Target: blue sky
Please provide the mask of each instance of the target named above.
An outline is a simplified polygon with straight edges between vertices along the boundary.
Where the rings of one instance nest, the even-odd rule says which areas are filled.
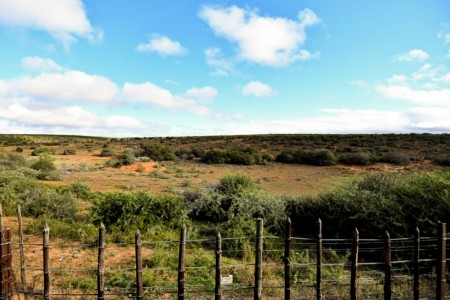
[[[446,0],[350,1],[324,0],[242,1],[64,0],[0,0],[0,133],[36,133],[108,136],[158,136],[293,133],[361,133],[450,132],[450,2]]]

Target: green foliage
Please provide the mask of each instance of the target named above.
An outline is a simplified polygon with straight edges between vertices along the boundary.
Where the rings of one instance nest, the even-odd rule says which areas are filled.
[[[175,159],[176,157],[175,153],[174,153],[170,148],[152,144],[142,144],[141,147],[142,151],[142,155],[148,157],[153,160],[156,161],[171,161]]]
[[[56,172],[56,167],[54,163],[54,158],[48,155],[44,154],[40,155],[38,160],[34,162],[31,166],[31,168],[37,171],[38,171],[38,173],[37,178],[41,180],[60,180],[60,176],[58,172]]]
[[[32,220],[25,230],[25,234],[41,234],[45,224],[48,224],[52,238],[58,238],[75,241],[74,240],[83,242],[84,243],[93,243],[97,241],[98,237],[98,228],[92,224],[87,223],[78,221],[71,219],[57,219],[45,217],[39,217]]]
[[[237,173],[225,175],[217,186],[204,189],[196,195],[189,194],[186,200],[190,209],[190,216],[193,220],[211,222],[216,224],[226,231],[230,236],[232,231],[237,234],[249,233],[254,230],[254,219],[260,217],[265,218],[266,228],[271,230],[280,227],[284,218],[284,200],[280,198],[271,198],[263,191],[259,190],[252,180],[248,175]]]
[[[382,162],[398,165],[406,165],[410,164],[410,157],[403,153],[393,152],[389,152],[384,154],[380,157],[379,161]]]
[[[76,150],[74,149],[66,149],[63,151],[63,155],[74,155],[76,154]]]
[[[374,162],[374,159],[371,154],[367,153],[359,152],[354,152],[352,153],[343,153],[339,154],[338,159],[339,162],[343,164],[350,165],[361,165],[365,166],[370,165]]]
[[[145,192],[129,193],[116,192],[106,194],[102,197],[96,200],[91,210],[91,218],[96,225],[102,223],[109,229],[115,228],[123,232],[127,232],[139,229],[144,232],[148,228],[162,224],[170,228],[179,225],[186,215],[186,206],[182,200],[173,196],[152,196]]]
[[[24,149],[21,147],[16,147],[16,149],[14,151],[18,153],[22,153]]]
[[[47,155],[52,155],[56,154],[56,151],[53,149],[45,147],[41,147],[34,149],[31,153],[32,156]]]
[[[29,166],[29,162],[28,161],[23,154],[19,153],[9,152],[3,151],[5,150],[0,149],[0,168],[4,169],[11,170],[27,167]]]
[[[308,150],[301,150],[295,151],[291,149],[286,149],[279,154],[276,158],[276,162],[288,163],[305,164],[310,165],[325,166],[336,165],[336,159],[334,155],[331,151],[326,149]]]
[[[253,148],[246,148],[244,149],[232,149],[223,151],[215,150],[209,150],[202,156],[201,161],[208,164],[227,164],[246,165],[265,164],[271,157],[266,155],[261,155],[260,151]]]
[[[351,237],[353,229],[357,227],[362,236],[371,237],[380,236],[386,230],[396,236],[410,236],[417,225],[425,236],[435,234],[436,222],[450,222],[450,172],[434,172],[425,174],[416,174],[408,176],[377,173],[368,175],[348,185],[329,193],[321,194],[317,198],[303,197],[288,200],[287,210],[293,222],[293,226],[299,235],[314,235],[314,225],[319,216],[324,223],[324,235],[331,237]]]
[[[433,162],[434,163],[443,166],[450,166],[450,154],[441,154],[434,157]]]
[[[106,147],[108,148],[103,148],[102,151],[101,151],[99,156],[102,157],[110,157],[116,155],[116,153],[114,149],[112,148]]]
[[[136,162],[136,158],[132,152],[128,151],[125,151],[120,155],[118,160],[114,162],[114,166],[116,167],[120,167],[126,165],[132,165]]]

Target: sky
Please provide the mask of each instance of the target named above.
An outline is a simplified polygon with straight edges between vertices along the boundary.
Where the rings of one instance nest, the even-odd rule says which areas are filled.
[[[239,1],[149,0],[0,0],[0,133],[60,134],[118,137],[184,136],[244,134],[306,133],[450,133],[450,0],[347,1],[337,0],[244,0]]]

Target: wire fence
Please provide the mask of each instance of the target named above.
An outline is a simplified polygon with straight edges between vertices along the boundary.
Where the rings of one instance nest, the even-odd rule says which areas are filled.
[[[137,232],[135,243],[119,243],[107,242],[104,226],[99,228],[99,242],[94,244],[74,243],[70,244],[53,242],[49,239],[49,231],[44,230],[42,240],[30,239],[24,241],[22,232],[12,235],[10,230],[1,230],[1,284],[0,299],[213,299],[278,299],[450,299],[450,292],[445,284],[449,277],[446,253],[449,247],[445,224],[440,224],[439,236],[431,237],[390,238],[389,234],[380,239],[360,239],[356,231],[353,239],[334,239],[322,238],[321,222],[315,239],[290,236],[290,223],[286,222],[286,236],[270,236],[263,233],[262,219],[257,221],[256,235],[237,237],[214,237],[202,239],[189,239],[185,225],[181,230],[179,240],[144,241]]]

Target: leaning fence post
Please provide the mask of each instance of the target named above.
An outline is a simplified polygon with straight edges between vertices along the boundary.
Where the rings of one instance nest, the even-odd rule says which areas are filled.
[[[221,235],[219,231],[217,231],[216,234],[215,255],[215,300],[221,300],[222,293],[221,286],[221,266],[222,246],[222,242]]]
[[[384,299],[386,300],[390,300],[392,295],[392,281],[391,277],[392,273],[391,252],[391,240],[388,231],[386,231],[385,234],[385,273],[384,294]]]
[[[351,300],[355,300],[358,298],[357,293],[357,276],[358,266],[359,244],[359,231],[355,228],[353,237],[353,241],[351,259],[351,283],[350,296]]]
[[[29,299],[28,298],[27,283],[26,283],[25,262],[24,247],[23,238],[23,228],[22,219],[21,208],[20,204],[17,204],[18,225],[19,243],[20,266],[21,280],[21,281],[25,300]]]
[[[44,300],[49,300],[50,298],[50,275],[49,271],[50,267],[49,256],[49,234],[50,230],[48,224],[45,224],[45,226],[43,232],[43,248],[44,280]]]
[[[436,299],[438,300],[445,299],[446,289],[446,223],[438,223],[438,250],[437,262],[436,293]]]
[[[99,228],[98,252],[98,258],[97,279],[97,290],[98,300],[101,300],[105,298],[104,283],[104,273],[105,265],[104,261],[105,257],[104,258],[105,246],[105,227],[103,223],[102,223]]]
[[[263,219],[259,217],[256,221],[256,227],[255,260],[255,279],[254,296],[254,300],[262,300],[262,264],[263,242]]]
[[[319,218],[317,222],[317,237],[316,254],[317,260],[316,258],[317,263],[316,268],[316,290],[317,300],[321,300],[322,298],[322,245],[322,222],[320,218]]]
[[[414,237],[414,281],[413,286],[414,300],[419,300],[420,296],[420,284],[419,279],[420,271],[419,266],[420,268],[419,262],[420,264],[420,232],[419,228],[416,227]]]
[[[286,230],[285,237],[285,243],[284,264],[284,269],[285,277],[284,275],[285,285],[285,292],[284,299],[286,300],[290,300],[291,298],[291,260],[290,256],[291,250],[291,235],[292,233],[291,220],[288,216],[286,219],[285,232]]]
[[[143,299],[143,276],[142,271],[143,273],[142,254],[142,240],[141,235],[139,230],[138,229],[135,235],[135,247],[136,269],[136,299]]]
[[[185,284],[184,280],[185,278],[185,258],[186,236],[186,225],[183,223],[181,230],[180,237],[179,253],[178,270],[178,300],[184,300]]]

